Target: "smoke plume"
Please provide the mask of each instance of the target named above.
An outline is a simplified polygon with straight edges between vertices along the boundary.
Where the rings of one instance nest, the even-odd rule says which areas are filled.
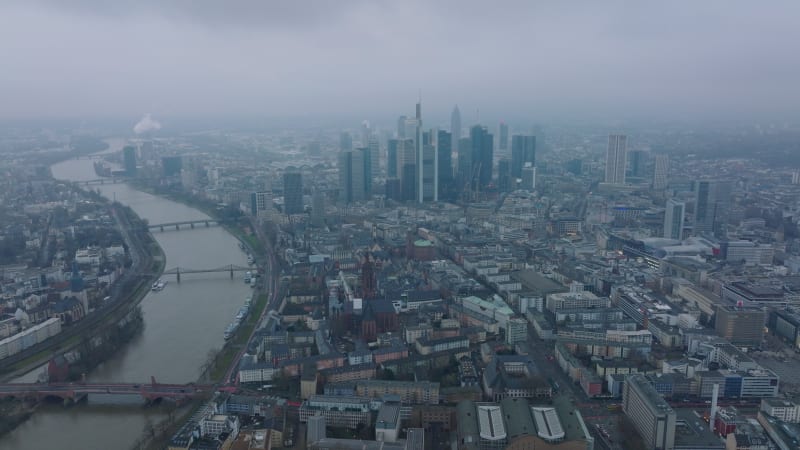
[[[152,119],[151,114],[147,113],[142,118],[134,127],[133,129],[136,134],[140,134],[161,129],[161,125],[157,120]]]

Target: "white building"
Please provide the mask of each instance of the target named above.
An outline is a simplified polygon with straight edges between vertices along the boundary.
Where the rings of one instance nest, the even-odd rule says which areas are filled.
[[[514,317],[509,319],[506,331],[506,343],[512,345],[518,342],[523,342],[528,340],[528,334],[527,321],[521,317]]]
[[[742,240],[727,243],[726,261],[744,261],[745,265],[771,264],[774,256],[774,250],[771,246],[761,245],[750,241]]]
[[[772,416],[781,421],[791,423],[800,423],[800,405],[794,403],[788,400],[777,398],[763,398],[761,402],[760,410],[769,415]]]

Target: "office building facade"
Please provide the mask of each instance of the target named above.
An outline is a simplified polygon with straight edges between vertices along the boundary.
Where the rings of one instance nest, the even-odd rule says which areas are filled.
[[[436,137],[437,168],[438,178],[438,196],[440,199],[445,198],[451,199],[453,192],[453,174],[452,153],[453,147],[452,134],[443,130],[438,130]]]
[[[715,329],[718,335],[726,339],[731,343],[737,346],[755,348],[760,347],[763,338],[766,321],[766,313],[763,307],[757,306],[746,306],[742,304],[738,305],[719,305],[716,312]]]
[[[536,142],[536,137],[528,135],[512,135],[511,150],[511,173],[514,178],[522,178],[522,170],[526,165],[526,163],[530,163],[531,166],[535,166]]]
[[[662,190],[666,188],[668,184],[669,160],[668,155],[660,154],[655,156],[652,188],[656,190]]]
[[[648,449],[653,450],[673,450],[675,445],[676,413],[642,374],[633,374],[626,377],[623,390],[622,408],[624,413],[638,431]]]
[[[365,148],[356,150],[344,151],[339,154],[338,164],[339,178],[339,197],[341,202],[345,204],[361,201],[368,199],[371,192],[372,179],[371,170],[371,166],[368,149]]]
[[[672,199],[667,201],[664,220],[664,231],[663,238],[682,240],[682,234],[684,226],[685,207],[685,203]]]
[[[627,147],[627,136],[619,134],[613,134],[608,136],[608,145],[606,157],[605,174],[605,182],[612,184],[624,184],[625,182]]]
[[[475,190],[483,190],[492,183],[494,146],[492,134],[488,132],[487,127],[476,125],[470,129],[470,137],[472,149],[471,154],[473,185]]]
[[[137,169],[137,162],[136,149],[131,146],[127,146],[123,148],[123,156],[124,168],[127,176],[135,176]]]
[[[499,150],[508,150],[508,131],[509,133],[508,125],[503,122],[500,122],[498,132],[499,136],[498,141],[498,146]]]
[[[284,212],[287,214],[300,214],[304,212],[303,195],[302,175],[299,171],[293,170],[289,170],[283,174],[284,190]]]
[[[704,180],[699,180],[694,183],[694,189],[695,197],[693,231],[695,235],[699,235],[713,232],[716,212],[715,184],[714,181]]]
[[[637,178],[644,177],[648,158],[648,153],[642,150],[632,150],[628,152],[627,159],[629,170],[630,175]]]

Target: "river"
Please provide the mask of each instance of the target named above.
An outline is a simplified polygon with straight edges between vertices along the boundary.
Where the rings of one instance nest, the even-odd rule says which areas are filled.
[[[115,355],[87,376],[89,381],[106,381],[148,383],[153,375],[159,383],[184,383],[195,381],[210,351],[224,346],[223,332],[252,291],[242,280],[241,274],[235,274],[233,281],[228,272],[195,275],[184,274],[179,285],[173,277],[165,277],[169,282],[163,291],[148,293],[141,303],[145,326],[142,333]],[[164,418],[166,412],[160,408],[116,407],[100,407],[80,404],[76,406],[45,405],[36,412],[31,419],[0,439],[0,449],[33,450],[47,448],[86,449],[126,449],[140,436],[146,425]],[[238,248],[236,239],[220,227],[200,228],[153,233],[166,256],[166,268],[208,269],[233,264],[246,266],[246,255]],[[138,215],[152,223],[160,223],[207,218],[202,212],[178,203],[136,190],[124,184],[94,186],[105,196],[130,206]],[[97,178],[91,160],[67,160],[52,167],[53,176],[58,179],[77,181]],[[123,142],[114,140],[109,151],[117,149]],[[36,374],[29,374],[20,380],[28,380]]]

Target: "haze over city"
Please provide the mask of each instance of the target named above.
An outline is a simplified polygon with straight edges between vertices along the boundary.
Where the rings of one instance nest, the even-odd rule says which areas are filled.
[[[800,32],[796,25],[800,4],[794,1],[756,2],[741,1],[675,2],[542,2],[514,1],[492,4],[477,1],[403,2],[335,1],[287,2],[235,1],[123,1],[5,1],[0,7],[0,25],[4,43],[0,48],[4,69],[0,75],[0,118],[136,118],[146,111],[162,117],[324,117],[385,118],[422,92],[429,117],[444,121],[453,104],[460,104],[465,117],[492,120],[627,120],[716,121],[729,119],[759,121],[797,119],[800,93],[795,84],[800,74],[800,60],[794,57]]]
[[[800,60],[800,3],[793,1],[529,1],[9,0],[0,2],[0,449],[261,450],[786,450],[800,448]]]

